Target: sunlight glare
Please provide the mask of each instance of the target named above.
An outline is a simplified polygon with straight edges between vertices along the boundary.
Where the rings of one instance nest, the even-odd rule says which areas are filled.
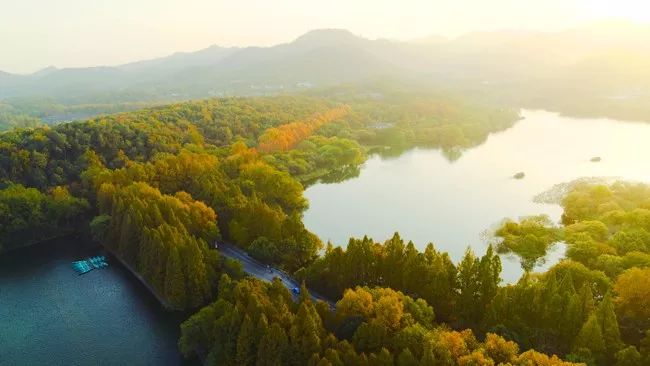
[[[582,5],[585,14],[594,19],[613,18],[622,18],[638,22],[650,22],[650,1],[644,0],[619,0],[615,1],[609,0],[584,0]]]

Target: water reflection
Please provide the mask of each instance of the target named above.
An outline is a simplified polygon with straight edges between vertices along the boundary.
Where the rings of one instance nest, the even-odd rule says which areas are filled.
[[[468,149],[459,154],[430,149],[394,150],[371,156],[362,168],[358,177],[336,184],[316,184],[305,190],[311,206],[304,216],[307,227],[326,241],[345,246],[350,236],[361,237],[366,234],[378,241],[385,241],[397,230],[405,240],[412,240],[421,250],[431,241],[439,249],[449,252],[454,260],[459,260],[468,245],[480,254],[485,251],[486,243],[479,234],[505,218],[547,214],[554,222],[560,219],[561,209],[558,205],[534,202],[533,197],[558,183],[567,182],[580,177],[597,177],[614,176],[637,181],[650,181],[650,166],[646,163],[650,152],[650,124],[625,122],[603,119],[581,119],[565,117],[549,112],[524,110],[523,119],[510,129],[491,135],[482,145]],[[504,258],[503,277],[508,281],[516,281],[523,272],[516,258]],[[535,269],[545,269],[563,256],[564,245],[559,244],[547,257],[546,264]],[[511,179],[518,172],[525,172],[523,179]],[[598,164],[590,161],[595,155],[603,158]]]

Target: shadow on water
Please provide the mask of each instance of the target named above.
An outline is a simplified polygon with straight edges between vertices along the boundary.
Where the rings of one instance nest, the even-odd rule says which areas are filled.
[[[115,260],[109,259],[109,267],[80,276],[73,271],[70,262],[100,253],[101,248],[78,239],[59,239],[3,254],[0,258],[0,345],[0,365],[152,365],[197,364],[196,360],[185,361],[178,350],[179,324],[189,315],[166,312],[146,288]]]

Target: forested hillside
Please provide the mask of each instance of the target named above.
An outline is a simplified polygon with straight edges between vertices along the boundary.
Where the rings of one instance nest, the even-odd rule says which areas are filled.
[[[495,132],[513,125],[519,116],[512,111],[487,107],[440,95],[378,94],[342,88],[333,94],[291,97],[214,99],[159,107],[55,126],[15,130],[0,134],[0,196],[1,242],[7,250],[44,239],[41,229],[45,223],[53,235],[89,229],[95,239],[129,264],[172,309],[193,311],[205,306],[182,326],[181,349],[188,356],[198,355],[210,364],[427,365],[565,365],[563,359],[595,365],[638,365],[649,360],[647,265],[646,221],[647,186],[580,187],[566,197],[563,235],[569,243],[569,258],[542,274],[527,273],[516,285],[501,285],[501,261],[491,247],[480,257],[469,251],[458,264],[431,245],[421,253],[397,234],[382,245],[369,238],[351,239],[346,249],[327,247],[303,225],[302,215],[308,204],[303,195],[304,187],[318,179],[341,179],[353,175],[370,151],[389,153],[417,145],[443,149],[451,159]],[[326,303],[313,303],[304,295],[297,304],[281,283],[266,284],[244,277],[237,265],[221,258],[212,247],[215,240],[231,241],[264,262],[283,268],[339,303],[332,312]],[[522,232],[510,229],[508,239],[516,242]]]
[[[0,134],[0,167],[3,226],[0,242],[8,249],[81,228],[97,215],[90,225],[94,236],[111,248],[146,278],[157,292],[179,308],[195,307],[210,298],[219,266],[214,254],[207,249],[216,238],[222,237],[250,250],[256,256],[290,270],[297,270],[313,260],[322,245],[319,239],[304,228],[301,217],[307,203],[303,196],[303,185],[318,179],[342,179],[355,173],[370,147],[409,147],[422,141],[389,137],[415,134],[426,128],[434,132],[428,144],[461,149],[481,140],[490,132],[510,126],[516,119],[515,113],[471,106],[455,101],[424,95],[431,107],[414,111],[405,97],[380,102],[367,98],[287,97],[266,98],[226,98],[171,105],[48,127],[18,129]],[[193,288],[168,285],[173,281],[186,284],[190,277],[196,283]],[[391,128],[375,129],[377,121],[389,121]],[[454,135],[443,134],[445,128],[457,129]]]

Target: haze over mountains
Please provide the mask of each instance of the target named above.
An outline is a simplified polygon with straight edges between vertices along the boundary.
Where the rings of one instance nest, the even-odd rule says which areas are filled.
[[[195,52],[174,54],[170,56],[112,67],[64,68],[48,68],[30,75],[16,75],[0,72],[0,98],[48,98],[64,103],[101,103],[158,100],[173,100],[226,95],[252,95],[324,87],[377,80],[395,80],[435,88],[458,88],[482,94],[486,90],[496,99],[524,98],[529,101],[542,99],[570,89],[572,94],[603,98],[626,99],[647,96],[650,84],[650,26],[623,22],[604,22],[556,33],[518,31],[475,32],[450,40],[435,36],[410,42],[364,39],[345,30],[329,29],[312,31],[289,43],[268,47],[226,48],[214,46]]]

